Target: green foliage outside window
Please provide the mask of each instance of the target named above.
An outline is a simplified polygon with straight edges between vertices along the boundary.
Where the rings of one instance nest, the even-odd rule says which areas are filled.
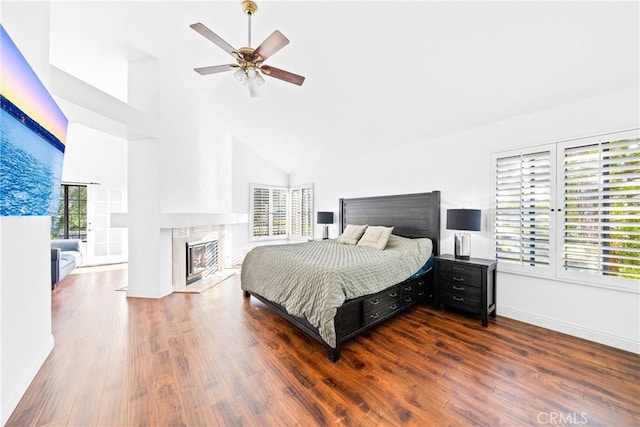
[[[85,186],[63,184],[60,193],[60,201],[57,215],[52,218],[51,239],[61,239],[78,238],[84,240],[87,238],[87,187]]]

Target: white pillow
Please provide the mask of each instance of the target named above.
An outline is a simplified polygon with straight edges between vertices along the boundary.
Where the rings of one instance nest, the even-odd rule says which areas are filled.
[[[364,233],[368,225],[352,225],[348,224],[345,228],[344,232],[338,237],[337,242],[339,244],[343,244],[356,245]]]
[[[357,245],[360,246],[370,247],[382,250],[386,247],[394,227],[373,226],[367,228],[366,231],[362,237],[358,242]]]

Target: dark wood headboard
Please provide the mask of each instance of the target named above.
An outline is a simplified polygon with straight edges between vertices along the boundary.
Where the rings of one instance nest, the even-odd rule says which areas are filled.
[[[414,238],[428,237],[433,241],[433,255],[439,255],[440,225],[440,191],[433,191],[428,193],[423,193],[344,199],[340,199],[339,214],[339,222],[340,232],[344,231],[347,224],[381,226],[394,226],[393,234],[405,237]]]

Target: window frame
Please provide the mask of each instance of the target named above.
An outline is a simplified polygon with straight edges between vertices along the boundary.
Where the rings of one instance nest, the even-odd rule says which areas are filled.
[[[585,146],[630,138],[639,138],[639,129],[630,130],[545,144],[498,152],[491,155],[491,183],[493,204],[490,217],[491,230],[490,235],[494,252],[497,259],[497,237],[496,226],[498,197],[497,192],[497,163],[500,159],[548,150],[551,157],[550,166],[551,216],[549,236],[549,268],[543,268],[526,265],[503,262],[499,261],[497,271],[563,281],[583,285],[593,286],[613,289],[635,293],[640,293],[640,281],[630,278],[610,276],[605,275],[600,272],[596,274],[576,271],[569,271],[564,268],[563,260],[564,252],[564,190],[565,182],[563,165],[565,148],[571,148]],[[604,176],[604,171],[600,168],[598,177]]]

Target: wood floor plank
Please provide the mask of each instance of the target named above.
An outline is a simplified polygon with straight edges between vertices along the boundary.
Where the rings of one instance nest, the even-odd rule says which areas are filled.
[[[478,318],[449,310],[437,311],[428,306],[411,307],[403,315],[381,324],[342,345],[342,358],[336,363],[328,362],[323,348],[254,298],[243,298],[238,274],[201,294],[174,294],[158,300],[130,298],[116,290],[126,284],[126,269],[94,272],[79,270],[62,281],[52,293],[53,331],[56,345],[9,420],[6,426],[249,426],[346,425],[350,426],[443,425],[543,425],[552,416],[575,420],[585,425],[627,426],[640,425],[640,356],[501,317],[490,319],[488,328],[482,328]]]

